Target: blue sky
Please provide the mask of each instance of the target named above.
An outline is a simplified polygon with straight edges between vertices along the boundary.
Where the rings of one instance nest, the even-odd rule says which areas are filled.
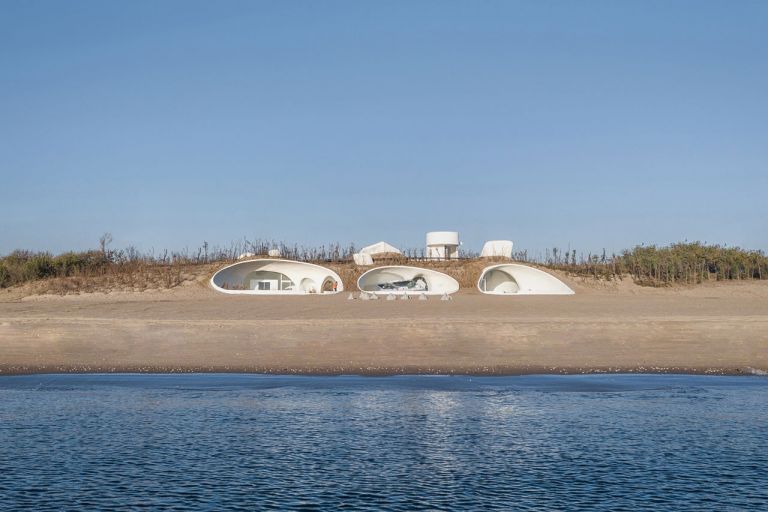
[[[204,241],[224,245],[243,236],[316,245],[335,241],[362,245],[383,239],[402,247],[422,247],[426,230],[459,230],[466,247],[478,249],[486,239],[513,239],[518,248],[574,247],[580,251],[616,250],[642,243],[662,244],[689,239],[768,250],[768,1],[451,1],[350,2],[38,1],[5,0],[0,6],[0,255],[19,247],[57,251],[95,247],[101,232],[112,231],[116,246],[134,245],[142,249],[197,247]]]

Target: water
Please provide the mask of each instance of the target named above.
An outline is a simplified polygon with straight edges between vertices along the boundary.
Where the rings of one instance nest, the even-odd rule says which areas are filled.
[[[48,375],[0,378],[0,509],[59,510],[106,509],[173,509],[255,510],[259,509],[522,510],[768,510],[768,381],[765,377],[621,376],[431,377],[288,377],[241,375]]]

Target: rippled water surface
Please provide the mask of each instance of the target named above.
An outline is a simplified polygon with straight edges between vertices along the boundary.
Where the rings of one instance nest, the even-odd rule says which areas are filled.
[[[0,378],[0,509],[58,510],[103,509],[181,509],[250,510],[263,509],[524,510],[768,510],[768,380],[764,377],[622,376],[432,377],[289,377],[242,375],[48,375]]]

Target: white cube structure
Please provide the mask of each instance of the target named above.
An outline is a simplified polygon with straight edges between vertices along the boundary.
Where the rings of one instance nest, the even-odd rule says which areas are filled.
[[[451,231],[436,231],[426,233],[426,257],[430,259],[458,259],[459,237],[459,233]]]

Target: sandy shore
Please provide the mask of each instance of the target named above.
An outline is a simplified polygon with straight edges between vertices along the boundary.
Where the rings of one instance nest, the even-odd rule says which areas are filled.
[[[577,292],[576,296],[494,297],[464,290],[451,301],[347,301],[348,293],[319,297],[235,297],[218,294],[199,282],[164,292],[89,294],[77,296],[19,297],[8,291],[0,293],[0,370],[3,374],[45,372],[238,371],[292,373],[452,373],[497,374],[605,371],[746,373],[768,371],[768,282],[706,284],[692,288],[654,289],[638,287],[626,281],[609,285],[568,281]]]

